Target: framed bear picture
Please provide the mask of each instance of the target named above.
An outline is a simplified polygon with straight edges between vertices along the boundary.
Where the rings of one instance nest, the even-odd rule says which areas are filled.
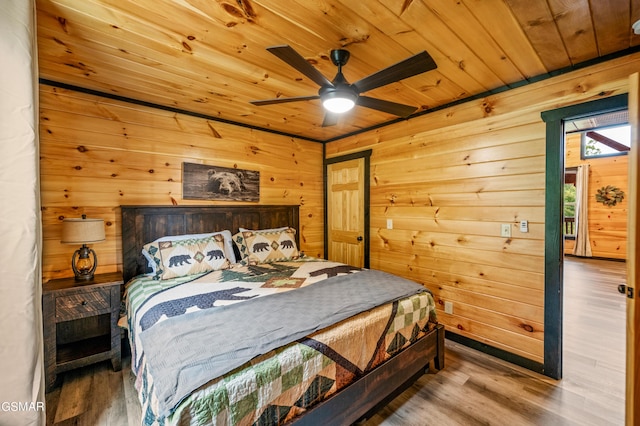
[[[260,198],[260,172],[247,170],[184,162],[182,169],[182,177],[183,199],[259,202]]]

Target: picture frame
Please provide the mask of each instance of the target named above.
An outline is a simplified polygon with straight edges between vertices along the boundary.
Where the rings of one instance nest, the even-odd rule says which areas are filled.
[[[203,200],[260,202],[260,172],[256,171],[203,164],[183,162],[182,171],[182,199]]]

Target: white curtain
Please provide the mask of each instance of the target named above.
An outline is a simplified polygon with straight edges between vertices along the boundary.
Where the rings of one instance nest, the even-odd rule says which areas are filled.
[[[592,257],[592,252],[590,242],[588,224],[588,207],[589,191],[588,193],[589,167],[588,163],[578,167],[576,178],[576,208],[575,217],[576,233],[575,244],[573,252],[574,255],[586,257]]]
[[[41,228],[39,178],[38,115],[37,99],[38,93],[35,12],[35,0],[0,0],[0,193],[2,197],[0,204],[0,235],[2,239],[0,252],[0,425],[45,425],[45,420],[41,290]]]

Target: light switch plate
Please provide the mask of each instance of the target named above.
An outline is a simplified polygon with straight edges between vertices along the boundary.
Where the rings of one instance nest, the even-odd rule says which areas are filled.
[[[393,229],[393,219],[387,219],[387,229]]]
[[[501,237],[511,237],[511,224],[501,224]]]
[[[529,231],[528,226],[528,221],[524,220],[520,221],[520,232],[526,233]]]
[[[449,314],[453,314],[453,303],[449,301],[445,301],[444,304],[444,309],[445,313]]]

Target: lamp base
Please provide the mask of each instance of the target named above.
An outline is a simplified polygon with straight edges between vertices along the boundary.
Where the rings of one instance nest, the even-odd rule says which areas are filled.
[[[75,281],[77,281],[81,282],[93,280],[94,276],[94,273],[87,274],[77,273],[75,275]]]
[[[84,244],[80,249],[76,250],[72,258],[72,266],[75,276],[75,280],[80,282],[92,280],[97,267],[97,257],[94,251]]]

